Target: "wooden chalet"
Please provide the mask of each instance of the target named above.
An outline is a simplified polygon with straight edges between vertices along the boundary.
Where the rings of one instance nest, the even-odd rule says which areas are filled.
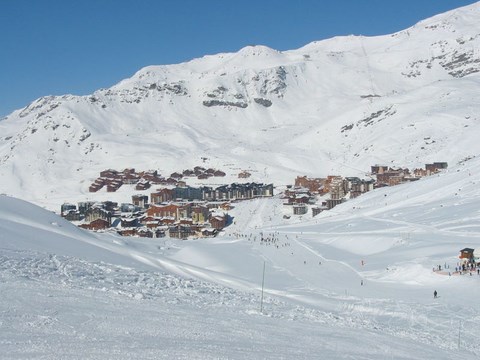
[[[147,213],[147,216],[156,217],[171,217],[177,220],[184,218],[190,218],[191,212],[192,204],[188,203],[176,204],[172,204],[174,203],[166,205],[154,205],[150,206],[146,213]]]
[[[465,248],[461,250],[460,251],[459,258],[469,262],[473,261],[474,257],[474,252],[475,250],[471,248]]]
[[[315,193],[319,193],[321,188],[324,186],[324,183],[326,179],[322,178],[309,178],[306,176],[298,176],[295,180],[295,186],[298,187],[302,187],[308,189],[310,192]]]
[[[160,189],[158,189],[155,193],[151,193],[150,197],[152,205],[153,204],[158,204],[166,202],[171,201],[174,199],[175,193],[174,189],[164,188]]]
[[[110,222],[106,220],[102,219],[99,218],[99,219],[94,220],[89,223],[79,225],[79,227],[90,230],[95,230],[95,231],[99,230],[103,230],[109,228],[110,226]]]
[[[116,178],[120,178],[118,171],[111,169],[107,169],[109,170],[105,170],[101,172],[100,173],[100,177],[105,178],[115,179]]]
[[[223,229],[226,225],[227,221],[227,215],[225,214],[219,215],[221,214],[214,214],[210,217],[209,221],[211,225],[212,228],[219,230]]]
[[[89,192],[96,192],[103,188],[105,184],[105,178],[99,177],[91,184],[89,188]]]
[[[115,192],[123,185],[123,181],[119,179],[115,180],[108,179],[107,182],[107,192]]]

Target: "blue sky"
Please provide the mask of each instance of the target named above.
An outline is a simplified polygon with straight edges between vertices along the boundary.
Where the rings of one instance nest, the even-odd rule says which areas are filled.
[[[249,0],[238,1],[216,0],[0,0],[0,118],[42,96],[68,94],[83,95],[91,93],[97,89],[109,87],[133,74],[144,66],[177,63],[210,54],[236,51],[247,45],[261,44],[280,50],[296,49],[312,41],[348,34],[380,35],[402,30],[425,18],[462,6],[476,3],[472,0]]]

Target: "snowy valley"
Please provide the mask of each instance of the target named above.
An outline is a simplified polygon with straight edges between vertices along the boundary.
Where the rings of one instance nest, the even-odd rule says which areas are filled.
[[[459,249],[478,244],[478,201],[479,163],[473,160],[470,165],[412,183],[377,190],[340,205],[309,220],[291,222],[270,215],[282,209],[281,198],[259,199],[240,203],[233,212],[237,221],[216,238],[181,241],[167,238],[143,239],[85,232],[53,214],[30,204],[4,196],[0,197],[0,240],[2,244],[1,272],[2,348],[14,358],[34,357],[38,354],[45,358],[81,357],[86,358],[249,358],[312,358],[316,357],[382,359],[451,358],[455,356],[472,356],[480,351],[475,325],[479,315],[477,305],[479,276],[433,272],[432,267],[447,264],[452,272],[458,261]],[[262,304],[262,271],[265,263],[264,295]],[[439,298],[433,299],[433,290],[438,290]]]
[[[236,53],[211,55],[182,64],[147,67],[109,89],[102,89],[89,96],[46,96],[0,120],[0,351],[3,358],[157,359],[162,358],[197,359],[312,359],[447,359],[479,356],[480,344],[477,332],[480,275],[475,271],[458,272],[460,250],[480,247],[480,145],[478,140],[480,113],[480,3],[429,18],[402,32],[378,37],[346,36],[313,43],[295,50],[281,52],[262,46],[247,47]],[[122,237],[116,234],[84,231],[56,214],[63,202],[129,198],[127,189],[111,195],[104,189],[88,192],[101,170],[132,167],[168,173],[201,165],[226,172],[221,178],[187,180],[192,187],[236,182],[241,171],[252,173],[250,180],[282,188],[300,175],[324,177],[330,174],[365,177],[373,163],[414,168],[438,161],[448,161],[448,169],[413,182],[375,189],[321,213],[290,217],[279,194],[237,202],[229,212],[233,221],[214,238],[187,239]]]

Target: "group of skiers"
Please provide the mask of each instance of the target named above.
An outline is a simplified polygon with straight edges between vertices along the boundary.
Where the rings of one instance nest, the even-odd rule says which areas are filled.
[[[465,273],[469,271],[471,276],[473,274],[471,273],[477,271],[477,275],[480,275],[480,267],[479,267],[474,263],[464,263],[461,265],[457,263],[458,266],[455,269],[456,272]]]
[[[461,275],[467,273],[468,273],[472,276],[475,271],[480,277],[480,267],[479,265],[478,267],[476,263],[462,263],[464,264],[457,263],[454,274],[458,273]],[[437,265],[437,266],[433,268],[433,272],[440,271],[442,271],[442,265]],[[443,270],[451,269],[449,265],[445,263],[443,267]],[[448,275],[451,276],[452,274],[450,270],[448,270]]]
[[[259,232],[258,236],[251,233],[250,234],[234,233],[233,235],[237,238],[245,238],[249,241],[255,242],[259,241],[260,245],[272,245],[278,249],[282,247],[287,247],[291,246],[289,240],[288,235],[284,235],[284,239],[282,242],[280,239],[280,234],[277,232],[271,233],[267,233]]]

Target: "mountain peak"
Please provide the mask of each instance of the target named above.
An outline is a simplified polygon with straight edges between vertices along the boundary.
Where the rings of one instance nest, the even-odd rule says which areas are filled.
[[[281,52],[277,50],[271,48],[267,46],[261,45],[249,45],[239,50],[237,54],[246,57],[255,56],[263,57],[276,56],[282,53]]]

